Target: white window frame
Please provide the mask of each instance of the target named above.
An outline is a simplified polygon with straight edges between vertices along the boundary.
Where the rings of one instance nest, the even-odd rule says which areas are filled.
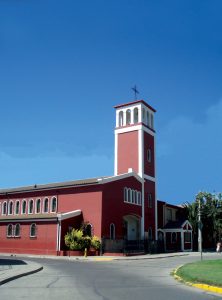
[[[30,226],[30,230],[29,234],[30,238],[36,238],[37,236],[37,227],[36,223],[32,223]],[[31,235],[32,231],[32,227],[35,226],[35,235]]]
[[[150,115],[150,125],[151,129],[154,129],[154,117],[152,113]]]
[[[39,198],[37,198],[35,202],[35,212],[36,214],[40,214],[41,212],[41,199]],[[40,203],[40,207],[38,213],[37,210],[38,201]]]
[[[150,192],[148,195],[148,208],[153,208],[153,204],[152,195]]]
[[[7,205],[7,201],[4,201],[2,205],[2,215],[7,215],[7,209],[8,209]]]
[[[128,202],[128,188],[126,187],[124,187],[124,202]]]
[[[123,118],[124,114],[123,111],[120,111],[119,114],[119,118],[118,122],[119,122],[118,126],[121,127],[124,125],[124,116]]]
[[[145,123],[145,117],[146,119],[145,112],[145,108],[142,108],[142,122]]]
[[[126,125],[130,125],[132,121],[132,114],[131,109],[127,109],[126,112]]]
[[[49,213],[49,208],[50,210],[49,204],[50,206],[49,199],[48,197],[45,197],[43,203],[43,213]],[[46,211],[45,207],[46,209],[46,202],[48,202],[48,207],[47,211]]]
[[[21,237],[21,225],[18,223],[14,225],[14,237],[18,238]],[[16,227],[19,226],[19,233],[20,234],[16,235]]]
[[[55,196],[51,197],[50,210],[51,213],[56,213],[57,211],[57,198],[58,197]],[[55,198],[56,204],[55,211],[52,210],[53,206],[53,201]]]
[[[191,244],[192,240],[192,238],[191,231],[185,231],[184,234],[184,243],[189,244]],[[190,240],[191,241],[187,241],[185,237],[186,234],[189,234]]]
[[[138,191],[138,205],[142,205],[142,195],[140,191]]]
[[[20,213],[20,200],[16,200],[15,202],[14,211],[14,215],[19,215]],[[17,204],[18,206],[18,212],[16,211],[17,209]]]
[[[35,204],[33,199],[30,199],[28,202],[28,214],[33,214],[34,212]],[[31,202],[32,204],[33,202],[32,207],[32,212],[30,209]]]
[[[6,228],[7,232],[6,231],[7,238],[12,238],[13,236],[14,231],[13,233],[14,229],[13,231],[13,224],[9,223],[11,224],[8,224]],[[9,233],[9,226],[11,226],[11,233],[12,231],[11,235],[7,234]]]
[[[150,114],[148,110],[147,109],[146,116],[146,120],[147,122],[146,123],[149,128],[150,126]]]
[[[134,124],[138,123],[139,119],[139,112],[138,107],[135,107],[133,110],[133,122]]]
[[[13,215],[13,206],[14,204],[12,200],[10,200],[8,204],[8,215]]]
[[[27,212],[27,201],[28,200],[24,199],[22,201],[21,214],[26,214]],[[25,206],[25,213],[23,210],[24,203],[26,203]]]

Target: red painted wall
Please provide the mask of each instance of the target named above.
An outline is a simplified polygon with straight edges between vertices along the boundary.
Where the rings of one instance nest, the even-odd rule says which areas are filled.
[[[144,189],[144,198],[145,216],[145,231],[148,231],[149,227],[152,227],[152,235],[154,240],[155,238],[155,182],[149,181],[150,180],[145,180]],[[152,203],[152,208],[148,207],[148,194],[151,193],[153,202]]]
[[[96,186],[86,186],[64,189],[60,189],[52,191],[38,191],[30,193],[20,193],[12,195],[8,195],[7,200],[11,200],[16,201],[26,199],[28,204],[29,199],[36,199],[41,198],[42,200],[47,196],[50,200],[52,196],[57,196],[57,212],[62,213],[79,209],[82,211],[82,215],[73,219],[68,219],[62,222],[61,235],[61,248],[65,248],[64,241],[64,236],[68,230],[69,227],[79,227],[83,221],[88,222],[92,225],[93,233],[101,238],[102,190],[102,185],[98,185]],[[13,224],[20,223],[22,229],[20,238],[6,238],[6,231],[7,225],[0,224],[0,233],[1,239],[0,252],[19,253],[52,254],[56,254],[57,232],[57,225],[55,220],[54,223],[47,223],[31,221],[29,224],[18,220],[18,221],[9,223]],[[29,232],[31,223],[36,223],[38,230],[37,238],[29,238]],[[31,216],[33,219],[38,218],[39,214],[25,215],[20,214],[17,218],[22,217],[26,218]],[[46,219],[51,213],[45,213]],[[1,220],[5,216],[0,216]],[[17,216],[13,216],[14,220]],[[3,203],[4,199],[0,201]]]
[[[133,176],[128,178],[124,179],[110,183],[108,183],[103,186],[103,206],[102,210],[103,214],[102,221],[102,237],[110,238],[110,224],[113,223],[115,224],[116,234],[116,239],[121,239],[124,237],[123,222],[123,217],[130,214],[139,216],[140,218],[142,215],[142,206],[137,205],[124,202],[124,187],[128,187],[136,190],[141,191],[141,183],[137,181]]]
[[[128,169],[131,168],[137,173],[138,173],[138,131],[131,131],[133,132],[129,132],[118,134],[118,168],[117,173],[119,174],[128,173]]]
[[[1,242],[0,245],[0,251],[3,253],[13,253],[36,254],[51,254],[56,255],[57,231],[57,226],[56,222],[40,222],[35,222],[37,226],[37,236],[33,238],[30,237],[30,224],[34,223],[21,222],[10,222],[10,224],[15,224],[19,223],[21,227],[21,237],[11,237],[7,238],[6,234],[7,230],[7,223],[1,224],[0,229]]]
[[[93,233],[97,236],[101,237],[101,230],[102,208],[102,185],[98,185],[96,186],[92,186],[77,188],[70,190],[65,191],[59,195],[58,208],[59,212],[64,212],[76,210],[80,209],[82,211],[82,215],[84,222],[89,222],[93,227]]]
[[[155,177],[155,160],[154,141],[154,137],[146,132],[144,132],[144,172],[145,174],[150,176]],[[148,162],[147,157],[147,150],[150,149],[151,151],[151,162]]]

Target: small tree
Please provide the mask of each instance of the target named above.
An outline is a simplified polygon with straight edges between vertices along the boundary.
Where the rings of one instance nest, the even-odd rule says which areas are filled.
[[[72,229],[72,230],[65,235],[65,245],[71,250],[79,250],[81,251],[85,249],[85,248],[88,249],[91,247],[95,249],[95,250],[99,250],[101,245],[101,243],[98,237],[94,236],[92,237],[88,236],[84,236],[83,230]]]
[[[82,250],[83,243],[82,241],[83,237],[83,233],[82,230],[73,229],[65,235],[65,245],[71,250]]]
[[[99,250],[101,246],[101,242],[98,237],[94,236],[93,236],[91,240],[91,247],[95,249],[95,250]]]

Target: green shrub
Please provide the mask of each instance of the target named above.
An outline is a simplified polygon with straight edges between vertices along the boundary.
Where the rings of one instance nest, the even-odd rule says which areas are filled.
[[[101,243],[98,237],[94,236],[91,238],[91,247],[95,249],[95,250],[99,250],[101,246]]]
[[[71,250],[84,250],[85,248],[89,249],[91,247],[96,250],[99,250],[101,246],[101,243],[98,237],[94,236],[92,237],[88,236],[84,236],[83,230],[82,229],[78,230],[77,229],[73,229],[65,235],[65,245]]]
[[[83,232],[80,230],[72,229],[70,233],[69,231],[65,236],[65,245],[71,250],[82,250],[83,245],[82,241],[83,237]]]

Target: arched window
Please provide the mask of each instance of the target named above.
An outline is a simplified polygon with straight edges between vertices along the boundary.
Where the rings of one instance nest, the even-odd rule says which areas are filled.
[[[7,213],[7,202],[4,202],[3,205],[2,211],[2,215],[6,215]]]
[[[87,236],[92,237],[92,225],[90,224],[86,224],[84,231],[84,234]]]
[[[16,224],[15,226],[14,233],[15,238],[16,237],[20,237],[20,224]]]
[[[15,206],[15,214],[18,215],[20,210],[20,201],[16,201]]]
[[[36,202],[36,213],[40,213],[41,211],[41,199],[37,199]]]
[[[22,214],[26,214],[26,207],[27,203],[26,205],[26,200],[23,200],[22,205]]]
[[[153,207],[152,195],[150,192],[148,195],[148,207],[151,208]]]
[[[57,198],[55,197],[54,196],[51,200],[51,212],[56,212],[57,210]]]
[[[127,187],[124,187],[124,202],[128,202],[128,191]]]
[[[147,112],[147,119],[146,117],[147,121],[146,119],[147,123],[147,126],[150,126],[150,115],[148,110]]]
[[[132,191],[129,187],[128,192],[128,201],[126,202],[132,203]]]
[[[48,198],[45,198],[44,201],[44,206],[43,211],[44,213],[48,213],[49,211],[49,202]]]
[[[131,111],[129,108],[126,112],[126,123],[127,125],[131,124]]]
[[[13,225],[12,224],[8,224],[7,229],[7,237],[12,237],[13,235]]]
[[[132,190],[132,203],[136,203],[136,191],[134,190]]]
[[[152,155],[150,147],[147,151],[147,161],[150,162],[151,162],[152,158],[152,157],[151,153]]]
[[[115,226],[112,222],[110,225],[110,238],[111,240],[115,240]]]
[[[34,206],[34,202],[31,198],[31,200],[29,200],[29,204],[28,211],[29,214],[33,214]]]
[[[138,123],[138,108],[136,108],[138,107],[134,108],[134,123]]]
[[[145,109],[143,107],[142,112],[142,122],[145,122]]]
[[[142,204],[141,197],[141,192],[138,192],[138,205],[141,205]]]
[[[154,121],[153,114],[151,114],[150,121],[150,126],[153,130],[154,126]]]
[[[10,200],[8,210],[8,214],[11,215],[13,214],[13,202],[11,201]]]
[[[37,233],[37,227],[35,223],[34,223],[30,225],[30,237],[36,237]]]
[[[119,114],[119,127],[123,126],[123,111],[120,111]]]

